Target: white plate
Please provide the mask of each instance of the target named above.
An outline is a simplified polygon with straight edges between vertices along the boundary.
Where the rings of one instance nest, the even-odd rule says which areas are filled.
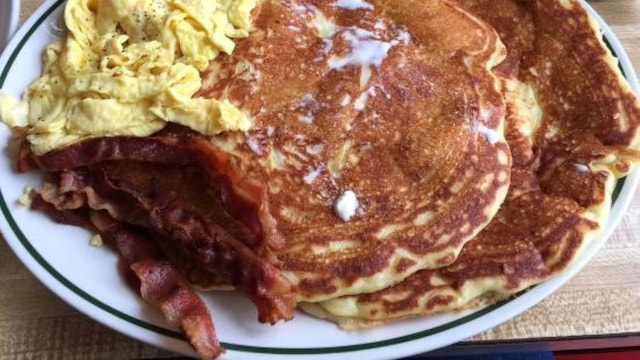
[[[20,0],[0,0],[0,50],[2,50],[13,34],[17,28],[19,18],[20,4]]]
[[[212,311],[221,340],[228,351],[224,357],[231,359],[312,357],[318,359],[340,358],[367,359],[397,358],[435,349],[454,343],[497,325],[532,307],[567,281],[585,264],[604,243],[624,214],[640,179],[640,170],[636,169],[625,181],[604,231],[585,251],[568,271],[510,300],[478,310],[407,320],[364,331],[348,332],[339,330],[334,324],[314,319],[299,312],[294,321],[271,326],[259,324],[253,305],[242,296],[231,293],[226,294],[204,295],[204,299]],[[87,245],[91,234],[79,228],[55,224],[41,213],[31,211],[18,205],[16,201],[26,185],[39,186],[40,178],[35,174],[17,174],[14,170],[14,157],[5,152],[0,158],[0,209],[4,215],[0,223],[0,229],[11,247],[24,264],[52,291],[73,306],[94,319],[136,339],[177,352],[192,355],[192,351],[176,329],[168,328],[159,312],[146,305],[121,280],[116,270],[116,255],[105,248],[97,248]],[[40,72],[40,53],[42,48],[60,34],[59,20],[64,0],[49,0],[38,9],[15,36],[0,59],[0,88],[17,96]],[[620,59],[622,68],[634,89],[638,93],[638,84],[630,61],[609,28],[589,7],[585,5],[598,19],[612,48]],[[6,144],[11,134],[3,125],[0,129],[0,144]]]

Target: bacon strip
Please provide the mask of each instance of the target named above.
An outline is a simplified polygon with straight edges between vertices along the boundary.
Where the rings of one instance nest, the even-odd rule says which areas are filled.
[[[30,206],[32,210],[39,210],[44,212],[52,218],[56,223],[71,225],[88,228],[92,228],[92,224],[85,209],[58,209],[52,204],[43,199],[42,195],[32,192],[31,194],[32,201]]]
[[[27,141],[23,141],[19,152],[17,168],[21,172],[40,170],[52,172],[83,168],[95,164],[124,161],[151,164],[160,164],[174,166],[185,166],[192,165],[202,170],[211,178],[220,177],[227,178],[220,185],[225,209],[255,234],[251,247],[261,253],[261,247],[264,243],[264,230],[262,226],[271,224],[272,220],[269,215],[261,212],[261,201],[263,189],[240,176],[229,169],[229,160],[225,154],[215,150],[211,145],[210,140],[191,130],[179,125],[171,124],[152,136],[142,138],[122,136],[91,138],[39,156],[33,153]],[[239,197],[238,192],[246,195]]]
[[[148,214],[148,227],[170,241],[177,242],[190,253],[201,268],[216,273],[228,282],[247,294],[257,307],[259,321],[271,323],[292,318],[296,303],[295,294],[291,286],[276,267],[257,255],[245,244],[232,236],[224,229],[196,209],[188,209],[181,205],[179,199],[174,199],[176,193],[171,189],[161,188],[162,182],[156,182],[157,187],[148,193],[127,181],[126,173],[117,175],[107,169],[97,167],[92,169],[92,185],[96,192],[116,206],[125,209],[138,208]],[[111,199],[120,199],[118,205]],[[118,220],[127,221],[126,217]]]
[[[209,140],[187,128],[175,124],[171,124],[152,136],[141,138],[124,136],[91,138],[39,156],[33,153],[27,141],[23,141],[18,158],[18,170],[22,172],[41,170],[51,172],[77,169],[105,162],[134,162],[142,164],[159,164],[173,166],[187,166],[192,165],[200,169],[210,178],[223,177],[227,179],[220,183],[225,209],[255,234],[252,246],[259,254],[264,235],[263,224],[269,224],[269,219],[264,219],[259,210],[262,189],[229,171],[226,158],[211,147]],[[250,199],[237,195],[238,188],[244,194],[249,194]]]
[[[186,145],[196,134],[185,128],[174,126],[170,126],[153,136],[143,138],[123,136],[93,138],[38,156],[32,153],[30,146],[26,140],[21,143],[17,167],[19,172],[26,172],[34,170],[56,171],[77,168],[105,161],[123,160],[180,165],[194,164],[196,155]]]
[[[290,285],[281,275],[279,270],[269,263],[257,256],[241,242],[230,236],[225,230],[198,214],[172,205],[161,208],[149,207],[151,229],[167,236],[171,233],[170,240],[179,241],[194,255],[196,260],[203,269],[215,272],[230,283],[247,294],[257,307],[259,321],[273,324],[280,320],[292,319],[295,306],[295,296]]]
[[[77,206],[78,194],[86,198],[89,207],[95,210],[103,209],[122,222],[144,226],[189,252],[205,272],[217,274],[226,282],[245,292],[257,307],[259,321],[271,323],[292,318],[296,303],[295,290],[278,269],[263,257],[261,220],[254,216],[247,216],[248,226],[256,235],[254,244],[247,244],[228,233],[225,228],[208,218],[206,212],[193,208],[190,201],[178,201],[173,188],[140,189],[139,184],[128,182],[127,175],[118,177],[103,168],[104,164],[128,161],[142,168],[150,164],[161,164],[175,167],[173,177],[184,166],[194,166],[211,178],[224,169],[201,137],[189,130],[179,126],[170,126],[151,137],[140,138],[130,137],[113,137],[93,138],[41,156],[34,156],[26,146],[22,149],[18,166],[20,171],[39,169],[47,171],[74,170],[61,172],[59,197],[44,200]],[[242,208],[250,213],[255,204]],[[253,188],[252,195],[259,197],[258,190]]]
[[[97,229],[105,242],[117,250],[120,258],[120,268],[125,269],[124,278],[137,289],[144,300],[160,309],[169,324],[180,328],[200,357],[206,360],[218,358],[224,351],[218,340],[211,315],[206,306],[190,287],[188,282],[172,264],[164,259],[161,250],[149,237],[127,225],[120,223],[112,218],[105,211],[95,212],[85,207],[73,209],[57,209],[56,205],[48,202],[40,195],[32,193],[32,209],[43,210],[58,222],[85,227],[93,230]],[[130,274],[135,274],[137,282],[131,281]]]
[[[222,349],[216,336],[212,320],[206,307],[199,297],[190,289],[186,280],[169,263],[151,260],[145,260],[132,264],[131,268],[141,281],[140,293],[143,299],[159,308],[170,325],[181,327],[192,345],[202,359],[214,359],[223,353]]]
[[[158,256],[159,251],[150,240],[140,234],[122,227],[103,234],[107,241],[116,247],[124,260],[130,264],[130,268],[135,274],[140,282],[139,291],[142,298],[146,301],[160,309],[168,323],[181,329],[198,354],[203,359],[215,359],[224,352],[218,340],[212,318],[206,306],[202,301],[191,289],[186,279],[169,262],[161,260]]]
[[[150,173],[139,167],[152,166],[148,164],[136,164],[134,168],[103,163],[88,168],[66,171],[59,176],[59,192],[49,196],[48,202],[58,206],[70,204],[77,209],[77,202],[62,201],[68,198],[84,197],[87,206],[94,210],[106,210],[119,221],[145,227],[155,234],[160,246],[171,252],[177,248],[188,255],[190,266],[200,269],[202,273],[216,274],[216,281],[222,280],[244,292],[256,305],[259,321],[273,324],[278,321],[292,319],[296,303],[296,296],[291,284],[283,277],[278,269],[256,253],[243,242],[234,237],[207,216],[206,197],[198,209],[194,201],[178,189],[172,188],[173,182],[162,180],[137,182],[131,179]],[[187,176],[182,176],[188,170],[183,167],[165,167],[165,178],[176,177],[183,181],[183,188],[200,188],[203,184],[195,183]],[[184,204],[189,204],[190,208],[186,208]],[[68,207],[59,209],[68,211]]]

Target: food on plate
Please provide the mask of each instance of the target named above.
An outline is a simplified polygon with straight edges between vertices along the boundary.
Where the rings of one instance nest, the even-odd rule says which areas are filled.
[[[170,324],[180,327],[201,358],[214,358],[222,352],[209,312],[190,286],[208,289],[233,286],[254,302],[259,321],[269,323],[292,319],[297,306],[315,316],[330,319],[345,328],[361,328],[403,318],[468,307],[501,299],[565,270],[607,219],[613,186],[640,158],[640,106],[602,42],[596,24],[576,2],[549,0],[516,3],[511,0],[349,1],[280,0],[190,1],[67,1],[65,20],[70,33],[44,50],[44,75],[27,89],[22,102],[0,95],[0,117],[22,141],[18,157],[18,171],[45,171],[43,188],[31,193],[31,208],[45,211],[58,222],[87,227],[118,252],[125,277],[147,302],[159,308]]]
[[[149,0],[105,1],[69,0],[66,5],[64,18],[68,33],[61,39],[47,46],[43,53],[43,75],[27,88],[22,102],[13,103],[7,99],[1,100],[3,105],[2,120],[11,126],[26,128],[28,140],[35,153],[42,154],[91,137],[120,135],[147,136],[163,128],[167,122],[178,123],[206,134],[212,135],[228,130],[247,130],[250,124],[246,114],[226,100],[207,99],[192,96],[200,89],[202,82],[200,72],[206,69],[210,61],[221,53],[230,54],[235,46],[234,40],[248,36],[251,10],[255,7],[255,0],[219,1],[195,1]]]
[[[571,264],[604,224],[609,214],[612,193],[617,180],[629,172],[632,165],[640,160],[640,105],[617,67],[617,62],[602,43],[599,26],[579,4],[574,2],[544,1],[520,3],[510,0],[457,0],[459,5],[495,27],[508,49],[506,60],[497,67],[496,73],[503,79],[508,110],[506,136],[513,158],[509,195],[498,213],[481,233],[468,243],[454,263],[442,269],[417,272],[402,282],[378,292],[301,305],[311,314],[336,321],[343,328],[356,328],[378,325],[390,320],[462,308],[474,302],[494,301],[527,288],[563,271]]]
[[[214,138],[203,149],[216,171],[227,178],[228,190],[255,211],[249,224],[259,236],[252,250],[275,264],[295,289],[298,300],[317,301],[342,295],[374,291],[393,284],[419,269],[443,267],[455,259],[463,245],[488,223],[498,209],[508,190],[510,159],[503,133],[504,103],[495,78],[489,70],[503,58],[505,50],[492,29],[445,2],[414,4],[411,17],[397,7],[397,2],[377,2],[373,8],[353,10],[331,2],[300,3],[264,2],[250,37],[238,43],[232,56],[215,59],[200,94],[206,97],[226,97],[250,114],[253,126],[248,132],[228,132]],[[455,36],[440,26],[445,21],[466,30]],[[438,18],[432,22],[416,19]]]
[[[439,268],[454,260],[463,245],[488,223],[505,197],[509,180],[510,157],[503,133],[504,104],[496,79],[489,70],[504,57],[504,49],[494,30],[444,1],[422,6],[420,15],[457,24],[467,35],[449,34],[434,19],[434,24],[414,21],[388,3],[379,3],[379,10],[345,8],[331,2],[316,5],[281,2],[262,2],[255,22],[256,28],[245,40],[238,40],[234,54],[216,58],[204,76],[205,84],[199,94],[205,98],[228,99],[251,116],[252,128],[246,132],[229,132],[211,138],[183,132],[156,138],[159,142],[178,139],[183,153],[179,161],[191,161],[206,170],[210,176],[222,176],[222,199],[229,211],[253,231],[257,239],[241,251],[273,264],[292,287],[298,300],[316,300],[381,289],[422,268]],[[40,168],[52,170],[84,165],[91,146],[101,155],[123,137],[99,137],[42,155],[30,148]],[[340,212],[343,206],[354,213],[347,216]],[[234,214],[234,207],[243,206],[242,214]],[[287,88],[275,91],[287,79]],[[124,157],[134,154],[117,150]],[[65,156],[64,162],[50,159]],[[129,144],[145,140],[130,139]]]

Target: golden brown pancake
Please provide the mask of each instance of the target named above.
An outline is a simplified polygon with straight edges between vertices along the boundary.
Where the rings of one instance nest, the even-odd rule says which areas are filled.
[[[438,270],[420,271],[398,284],[375,293],[341,298],[315,304],[302,304],[303,309],[318,317],[327,318],[346,328],[373,326],[390,320],[461,308],[482,297],[503,298],[564,271],[576,258],[605,222],[609,213],[611,193],[616,180],[630,170],[630,164],[638,160],[638,125],[640,121],[640,107],[600,39],[600,33],[595,23],[576,2],[542,1],[505,1],[460,0],[464,8],[495,26],[508,48],[507,60],[496,69],[505,80],[505,96],[508,104],[507,135],[513,158],[512,178],[508,198],[487,228],[465,246],[460,256],[452,265]]]
[[[508,199],[487,228],[465,246],[460,255],[453,264],[441,269],[419,271],[398,284],[374,293],[343,297],[318,303],[301,303],[301,308],[313,315],[337,322],[339,326],[349,329],[378,325],[390,320],[458,309],[481,297],[492,295],[497,300],[545,280],[567,268],[599,227],[597,222],[589,219],[588,212],[569,198],[546,195],[528,183],[527,176],[513,175],[511,191],[520,195]]]
[[[273,262],[296,287],[299,300],[322,300],[342,295],[376,291],[399,281],[419,269],[444,267],[455,259],[464,244],[478,233],[494,216],[505,196],[509,184],[511,159],[503,133],[504,102],[497,81],[489,69],[501,60],[505,52],[494,30],[446,1],[370,1],[370,8],[344,9],[332,1],[265,1],[254,23],[257,29],[245,40],[239,40],[232,57],[221,56],[212,65],[201,95],[229,99],[251,115],[253,127],[247,134],[235,133],[213,138],[209,155],[218,171],[230,178],[234,192],[258,207],[264,242],[255,251]],[[352,217],[335,210],[349,191],[356,196]]]

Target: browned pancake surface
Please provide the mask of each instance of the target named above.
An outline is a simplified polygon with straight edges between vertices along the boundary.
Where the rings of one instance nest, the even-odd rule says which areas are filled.
[[[637,100],[612,64],[606,50],[600,45],[598,32],[584,10],[575,2],[567,9],[559,1],[459,0],[464,8],[495,26],[508,48],[508,55],[497,71],[505,81],[507,105],[507,123],[506,136],[512,152],[513,164],[508,198],[492,221],[478,236],[468,243],[454,263],[442,269],[418,272],[396,285],[375,293],[333,300],[316,305],[307,303],[302,307],[316,316],[328,318],[347,328],[370,326],[389,320],[465,307],[471,301],[492,294],[511,294],[548,278],[568,268],[607,218],[614,181],[630,170],[630,162],[639,160],[637,138],[640,113]]]
[[[504,103],[488,68],[502,59],[503,49],[494,31],[445,1],[412,2],[372,1],[373,9],[342,9],[332,1],[309,1],[304,3],[267,1],[263,3],[255,22],[256,30],[248,39],[239,41],[232,57],[221,57],[212,64],[202,95],[217,98],[228,98],[250,114],[255,124],[247,135],[236,133],[214,139],[211,154],[218,169],[231,179],[234,190],[259,206],[265,244],[260,251],[275,262],[298,288],[300,298],[317,300],[348,293],[370,292],[395,282],[421,268],[437,268],[452,262],[463,245],[488,223],[502,201],[509,183],[510,156],[502,134]],[[335,200],[348,190],[356,193],[358,204],[355,215],[346,222],[334,213]],[[447,31],[443,26],[455,25],[457,32]]]
[[[614,165],[613,171],[620,175],[629,172],[630,161],[638,158],[639,139],[637,130],[640,123],[640,106],[629,86],[621,78],[615,61],[601,42],[598,28],[578,2],[571,1],[564,5],[562,1],[548,0],[534,1],[490,0],[457,0],[456,3],[495,27],[508,49],[507,61],[500,65],[499,69],[517,76],[519,80],[532,87],[541,106],[541,115],[534,125],[534,149],[542,153],[540,175],[543,186],[547,192],[571,197],[585,207],[602,199],[592,199],[593,187],[588,179],[582,179],[584,186],[580,186],[576,173],[576,165],[580,168],[613,152],[617,152],[616,159],[606,161]],[[582,178],[591,177],[588,171],[582,171]]]

